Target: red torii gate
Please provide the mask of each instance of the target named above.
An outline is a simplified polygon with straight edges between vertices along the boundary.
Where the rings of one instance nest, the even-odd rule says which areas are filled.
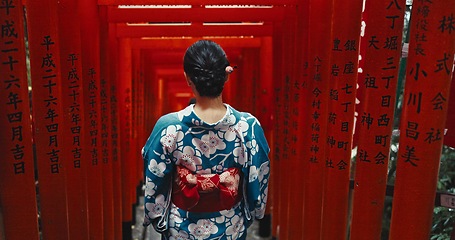
[[[336,15],[343,1],[259,0],[213,1],[170,1],[106,0],[62,1],[48,0],[38,3],[26,0],[33,94],[32,108],[35,132],[28,131],[28,118],[17,119],[17,115],[28,116],[28,92],[26,88],[25,47],[18,36],[4,31],[0,45],[2,56],[1,75],[17,77],[3,82],[1,100],[6,107],[1,109],[3,131],[1,153],[8,158],[0,164],[0,205],[7,239],[38,238],[38,231],[21,231],[23,218],[38,226],[36,198],[22,198],[25,188],[28,196],[35,196],[31,138],[39,148],[37,152],[39,192],[43,236],[47,239],[75,238],[126,239],[131,235],[131,224],[135,221],[133,211],[137,202],[136,188],[141,185],[143,164],[140,155],[140,149],[155,120],[163,113],[180,108],[191,95],[181,78],[182,73],[180,60],[183,52],[195,39],[210,36],[223,46],[239,70],[227,85],[225,97],[230,104],[257,115],[265,129],[272,148],[272,170],[269,211],[272,217],[272,235],[282,239],[335,238],[346,239],[346,234],[334,229],[347,229],[350,156],[354,106],[355,88],[349,88],[355,81],[367,84],[366,78],[356,79],[356,54],[371,41],[361,43],[357,32],[339,31],[338,22],[360,23],[360,1],[352,1],[351,16]],[[351,236],[376,236],[381,224],[377,222],[363,229],[360,225],[378,218],[364,211],[384,204],[381,199],[363,204],[354,204],[370,196],[366,191],[353,199],[355,216],[350,229]],[[424,113],[438,118],[432,123],[412,119],[421,129],[444,128],[451,74],[440,77],[438,111]],[[23,14],[20,1],[2,1],[2,26],[14,27],[19,34]],[[453,35],[445,33],[438,36],[445,40],[445,52],[428,48],[436,58],[418,59],[418,66],[434,66],[438,54],[454,56]],[[454,13],[445,3],[433,1],[431,8],[432,29],[438,19]],[[433,177],[424,187],[415,187],[415,193],[425,192],[425,207],[432,208],[435,190]],[[117,5],[188,5],[184,8],[118,8]],[[390,20],[389,12],[404,5],[403,1],[392,1],[392,5],[383,2],[384,18]],[[430,225],[410,229],[416,238],[428,239]],[[414,146],[432,149],[431,156],[436,159],[441,142],[437,141],[429,147],[423,143]],[[386,65],[397,56],[379,50]],[[370,192],[374,196],[384,196],[382,182]],[[416,92],[426,92],[425,86],[410,86],[410,98]],[[366,127],[357,129],[356,133],[367,138],[372,132]],[[437,161],[424,163],[430,165],[431,175],[437,174]],[[397,192],[401,202],[408,202],[402,186]],[[396,23],[403,22],[402,10],[392,16]],[[418,212],[420,219],[431,219],[431,212]],[[193,23],[174,27],[153,23]],[[62,117],[56,122],[49,117],[51,111]],[[79,150],[85,160],[77,168]],[[383,71],[376,76],[395,80]],[[10,211],[24,206],[29,210],[24,212]],[[12,64],[14,59],[21,59],[21,66]],[[63,26],[72,26],[69,31],[59,31]],[[384,175],[382,167],[373,174]],[[250,7],[231,8],[232,5],[246,5]],[[335,228],[333,224],[341,220],[345,222]],[[359,94],[361,104],[368,101]],[[382,114],[373,108],[369,113]],[[16,193],[20,183],[22,195]],[[327,12],[327,17],[320,16],[319,12]],[[377,33],[375,37],[391,37]],[[74,70],[68,59],[77,65]],[[376,9],[368,4],[367,11]],[[399,237],[394,231],[390,238]],[[173,91],[166,90],[166,86],[172,86]],[[404,214],[398,210],[393,216]],[[359,171],[359,177],[367,172]],[[408,234],[400,228],[399,233]]]

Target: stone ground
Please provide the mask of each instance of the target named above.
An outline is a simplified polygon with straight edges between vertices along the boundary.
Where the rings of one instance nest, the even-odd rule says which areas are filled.
[[[156,233],[152,227],[144,228],[142,225],[143,215],[143,211],[144,211],[142,202],[138,206],[136,210],[136,223],[132,228],[132,230],[133,240],[160,240],[161,238],[160,234]],[[258,222],[254,222],[252,226],[248,229],[248,233],[247,240],[270,240],[273,238],[262,238],[258,236],[259,225]]]

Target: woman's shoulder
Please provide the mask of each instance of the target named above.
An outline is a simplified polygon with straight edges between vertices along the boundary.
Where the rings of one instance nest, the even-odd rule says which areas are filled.
[[[231,112],[235,115],[237,119],[246,121],[250,123],[259,123],[258,119],[251,113],[249,112],[240,111],[236,109],[231,106],[228,106],[231,108]]]

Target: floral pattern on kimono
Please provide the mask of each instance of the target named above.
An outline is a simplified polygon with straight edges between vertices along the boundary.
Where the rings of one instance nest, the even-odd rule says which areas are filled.
[[[258,120],[251,114],[238,111],[226,104],[226,115],[219,121],[212,124],[203,122],[194,112],[194,105],[190,105],[183,110],[162,116],[157,122],[142,151],[145,173],[145,211],[144,226],[151,225],[169,239],[189,239],[193,240],[214,239],[245,239],[248,226],[252,223],[253,218],[261,219],[264,215],[268,191],[268,180],[270,172],[268,155],[269,149],[263,130]],[[230,209],[214,212],[192,212],[181,209],[172,203],[171,199],[173,175],[176,170],[176,166],[183,166],[194,174],[220,174],[230,168],[239,168],[243,177],[243,185],[239,187],[244,198]]]

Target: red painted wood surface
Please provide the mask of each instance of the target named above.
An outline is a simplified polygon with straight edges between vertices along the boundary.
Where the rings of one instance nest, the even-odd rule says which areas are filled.
[[[114,239],[115,233],[114,220],[114,193],[113,170],[112,143],[111,96],[110,90],[113,83],[112,78],[112,73],[109,67],[112,62],[109,44],[105,44],[109,42],[109,24],[106,20],[107,16],[107,8],[104,6],[99,8],[100,20],[100,40],[103,44],[100,44],[100,113],[101,117],[100,122],[100,140],[101,148],[100,157],[102,164],[102,170],[103,174],[102,178],[103,192],[103,219],[104,239]]]
[[[259,84],[257,84],[258,103],[257,106],[261,109],[257,109],[257,117],[261,124],[262,128],[263,128],[270,147],[272,147],[271,143],[272,138],[273,126],[272,121],[273,107],[273,68],[274,60],[269,56],[273,56],[273,41],[271,37],[265,37],[261,39],[262,45],[260,49],[259,70],[260,77]],[[273,194],[274,182],[269,180],[268,200],[266,208],[266,215],[272,215],[272,206],[274,205],[273,198],[274,198]],[[272,158],[272,153],[270,153],[268,158]],[[272,175],[269,179],[273,179]]]
[[[387,177],[388,164],[393,125],[398,74],[401,52],[401,44],[405,5],[404,0],[390,2],[380,2],[370,1],[366,3],[364,18],[366,24],[364,36],[361,43],[362,69],[358,81],[359,87],[358,92],[359,104],[356,108],[357,113],[355,134],[358,134],[357,151],[355,170],[355,181],[351,233],[351,239],[380,238]]]
[[[121,155],[121,161],[122,169],[121,167],[122,191],[122,220],[123,224],[132,222],[132,213],[131,209],[132,205],[132,197],[133,192],[132,185],[132,179],[130,166],[135,162],[131,157],[133,153],[132,145],[132,56],[130,39],[121,38],[119,41],[119,53],[118,57],[119,61],[118,70],[118,78],[116,84],[118,88],[119,120],[119,134],[121,141],[119,144],[122,150]]]
[[[272,188],[272,195],[275,196],[273,200],[272,219],[272,237],[278,237],[280,233],[280,228],[281,224],[280,219],[280,212],[282,208],[280,195],[281,193],[281,175],[279,169],[281,165],[281,145],[282,136],[278,130],[282,128],[282,122],[274,120],[282,117],[281,111],[282,109],[282,102],[281,85],[280,81],[273,81],[273,103],[275,107],[273,108],[272,117],[273,127],[271,145],[271,174],[273,177],[273,185],[277,187]],[[281,67],[278,67],[282,57],[280,47],[281,39],[275,36],[279,36],[278,32],[281,32],[281,26],[277,23],[275,23],[276,27],[275,34],[273,37],[273,46],[274,66],[273,75],[274,79],[281,79],[280,72]]]
[[[309,32],[310,36],[309,41],[309,87],[311,94],[309,97],[310,108],[306,113],[311,115],[310,125],[311,127],[310,145],[305,147],[310,149],[308,156],[305,156],[305,160],[308,164],[304,171],[304,176],[307,178],[304,183],[304,235],[304,239],[319,239],[321,236],[322,200],[323,193],[322,185],[323,169],[325,165],[327,145],[326,144],[328,107],[330,74],[330,57],[331,35],[331,19],[333,3],[330,1],[313,0],[309,2],[310,6],[309,19]]]
[[[92,239],[103,239],[104,232],[103,213],[103,168],[101,130],[101,108],[100,85],[100,32],[98,10],[97,4],[90,0],[82,0],[78,2],[79,21],[81,32],[82,66],[82,73],[84,93],[85,115],[86,132],[87,150],[87,177],[89,217],[89,234]]]
[[[119,89],[117,85],[118,80],[117,71],[119,62],[118,59],[118,41],[116,37],[116,24],[109,24],[109,37],[108,41],[109,53],[109,58],[110,62],[109,67],[110,75],[109,80],[111,84],[109,92],[110,99],[111,141],[112,148],[111,155],[113,171],[113,185],[114,211],[113,215],[114,221],[114,239],[118,240],[122,239],[122,200],[121,167],[120,131],[119,106]]]
[[[141,8],[132,9],[124,8],[119,8],[116,6],[109,6],[108,11],[108,21],[118,23],[131,23],[154,22],[154,23],[163,22],[167,23],[172,22],[224,22],[228,23],[237,22],[259,22],[282,21],[284,17],[284,7],[264,8],[190,8],[163,8],[159,9]]]
[[[133,49],[140,49],[145,50],[152,49],[156,51],[160,50],[162,51],[166,51],[167,53],[178,54],[180,57],[176,58],[181,61],[181,56],[185,53],[184,51],[193,43],[198,40],[203,39],[201,38],[195,37],[190,39],[185,38],[179,39],[159,39],[135,38],[131,39],[131,44]],[[216,42],[226,50],[232,48],[257,48],[261,47],[261,38],[246,37],[244,38],[217,38]],[[232,59],[229,54],[228,59],[234,63],[236,59]],[[172,52],[169,51],[172,50]]]
[[[29,94],[27,81],[26,58],[24,39],[24,14],[21,1],[14,0],[0,2],[0,21],[2,25],[2,34],[0,40],[0,73],[2,79],[0,86],[0,133],[0,154],[2,158],[0,162],[0,205],[1,225],[0,234],[7,239],[39,239],[38,228],[37,207],[34,172],[35,172],[32,139],[32,133],[30,117]]]
[[[88,163],[82,152],[87,151],[86,142],[86,130],[83,97],[82,67],[81,44],[80,31],[77,10],[77,2],[73,0],[63,0],[59,2],[58,12],[59,18],[60,55],[61,55],[60,61],[62,76],[62,81],[63,117],[69,134],[67,143],[70,150],[69,156],[66,160],[67,172],[66,170],[68,191],[67,195],[68,203],[68,227],[70,239],[88,239],[88,213],[87,190],[87,165]]]
[[[360,26],[363,0],[359,0],[346,2],[341,0],[334,0],[334,10],[332,18],[332,36],[330,48],[331,52],[329,102],[329,110],[327,128],[328,128],[327,139],[327,157],[325,161],[324,176],[324,191],[322,225],[322,239],[347,239],[348,220],[350,168],[352,143],[352,138],[354,123],[354,115],[356,91],[358,61],[360,37]],[[349,69],[353,71],[346,71]]]
[[[65,136],[69,136],[64,124],[63,112],[61,62],[60,57],[60,46],[58,28],[58,18],[57,1],[51,0],[45,1],[26,1],[28,38],[29,42],[31,75],[33,92],[32,94],[33,123],[35,132],[34,139],[36,146],[36,159],[38,170],[39,198],[42,236],[45,239],[68,239],[67,195],[66,176],[66,162],[71,157],[65,149]]]
[[[302,144],[305,138],[303,133],[299,131],[299,124],[301,118],[305,118],[302,113],[300,106],[305,103],[301,101],[305,90],[302,85],[303,83],[299,66],[299,61],[305,59],[299,54],[295,54],[302,52],[302,29],[298,22],[304,20],[297,17],[297,9],[289,9],[285,28],[286,34],[283,38],[285,39],[285,52],[286,56],[283,60],[284,66],[289,83],[289,93],[288,97],[289,107],[288,113],[289,117],[288,122],[289,137],[285,140],[289,142],[289,148],[282,149],[289,152],[288,164],[284,169],[287,173],[284,175],[287,179],[288,191],[287,195],[288,207],[285,214],[288,219],[288,228],[287,230],[289,239],[301,239],[303,236],[303,219],[302,215],[303,209],[303,198],[304,190],[302,184],[302,170],[304,162],[302,158],[303,149]]]
[[[163,26],[153,27],[136,25],[138,26],[128,26],[125,24],[119,24],[117,32],[118,37],[132,38],[151,37],[193,37],[216,36],[247,36],[245,37],[253,36],[257,37],[268,36],[272,36],[273,32],[273,26],[268,24],[260,25],[202,25],[180,26]]]
[[[414,1],[412,11],[411,27],[409,51],[406,73],[406,80],[403,105],[403,111],[400,128],[400,136],[392,214],[390,233],[389,239],[429,239],[431,231],[435,196],[443,139],[443,135],[448,107],[448,102],[452,77],[452,70],[455,48],[455,33],[453,27],[453,17],[455,13],[455,2],[439,1]]]
[[[455,84],[451,84],[450,90],[451,89],[448,110],[446,124],[446,134],[444,137],[444,145],[451,146],[449,147],[455,148],[455,123],[454,125],[455,117]],[[454,79],[455,73],[455,71],[452,75],[452,79]],[[455,235],[455,230],[454,233]]]
[[[193,0],[189,1],[181,0],[155,0],[152,2],[149,0],[98,0],[98,4],[101,5],[148,5],[152,4],[159,5],[278,5],[276,6],[295,4],[296,0],[234,0],[236,1],[230,0]]]
[[[296,31],[298,32],[296,45],[297,49],[295,54],[297,71],[296,76],[296,81],[293,87],[297,89],[299,105],[297,106],[299,115],[298,122],[298,133],[297,137],[298,143],[296,146],[300,156],[310,156],[310,150],[308,147],[311,143],[311,138],[309,133],[311,132],[311,115],[307,113],[311,106],[311,102],[309,101],[311,94],[309,86],[310,79],[309,76],[309,62],[310,58],[309,53],[309,19],[308,15],[310,6],[300,1],[300,3],[297,7],[298,22]],[[297,191],[292,198],[294,202],[293,206],[297,220],[295,228],[299,231],[298,229],[301,229],[301,238],[303,238],[303,232],[304,222],[303,218],[305,210],[304,208],[305,194],[305,184],[296,185]],[[300,170],[296,180],[298,184],[306,181],[308,176],[303,174],[303,169],[307,168],[310,163],[303,157],[301,157],[297,166]],[[298,239],[299,236],[294,236]]]

